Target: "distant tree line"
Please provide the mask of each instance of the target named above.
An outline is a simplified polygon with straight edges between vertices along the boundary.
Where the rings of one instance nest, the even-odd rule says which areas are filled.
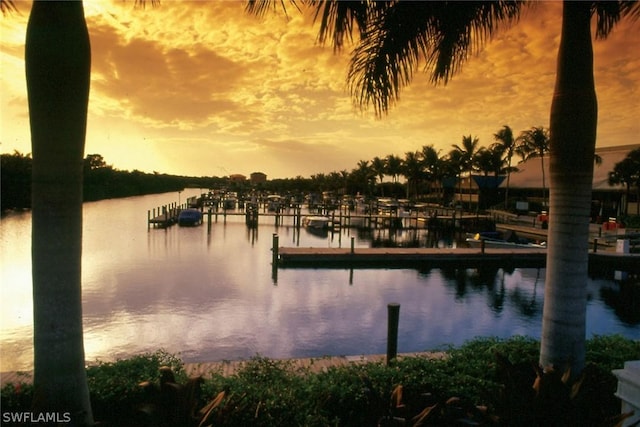
[[[537,156],[542,161],[548,150],[548,134],[545,129],[538,127],[525,131],[516,139],[508,126],[504,126],[494,135],[496,142],[487,148],[478,146],[478,139],[470,136],[463,136],[461,145],[452,145],[452,150],[444,156],[432,146],[425,146],[419,151],[407,152],[404,158],[391,154],[383,158],[376,157],[369,161],[361,159],[354,169],[315,174],[308,178],[302,177],[274,179],[253,185],[248,180],[242,181],[232,180],[227,177],[194,177],[119,170],[107,164],[100,154],[88,154],[84,160],[84,200],[88,201],[178,191],[188,187],[207,189],[223,189],[245,193],[254,190],[267,193],[308,193],[330,191],[340,194],[360,194],[368,196],[405,197],[419,198],[439,203],[446,203],[446,196],[443,191],[445,181],[457,182],[463,172],[485,175],[507,175],[505,202],[508,197],[508,178],[511,172],[517,171],[517,167],[512,164],[512,157],[517,154],[521,162]],[[1,155],[2,210],[30,208],[31,157],[17,152]],[[609,173],[610,184],[625,184],[628,193],[639,188],[640,150],[634,150]],[[398,182],[401,175],[406,179],[405,183]],[[391,180],[384,181],[385,176]]]
[[[204,188],[213,188],[227,181],[223,178],[211,177],[191,177],[156,173],[146,173],[138,170],[130,171],[119,170],[107,164],[100,154],[88,154],[84,160],[84,200],[89,201],[152,194],[182,190],[187,187]],[[2,211],[13,209],[27,209],[31,207],[31,174],[32,160],[30,154],[25,155],[16,151],[12,154],[1,154],[1,207]]]

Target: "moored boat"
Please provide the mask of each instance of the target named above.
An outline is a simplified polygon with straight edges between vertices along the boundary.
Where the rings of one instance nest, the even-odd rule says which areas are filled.
[[[518,237],[514,232],[502,233],[496,230],[491,232],[480,232],[466,239],[467,244],[472,247],[481,247],[483,244],[485,248],[521,249],[546,249],[546,242],[534,242],[528,239]]]
[[[202,213],[197,209],[184,209],[179,213],[178,218],[178,225],[183,226],[196,226],[202,224]]]
[[[311,229],[320,230],[327,230],[332,227],[332,222],[330,218],[322,216],[309,216],[303,218],[302,225],[307,228]]]

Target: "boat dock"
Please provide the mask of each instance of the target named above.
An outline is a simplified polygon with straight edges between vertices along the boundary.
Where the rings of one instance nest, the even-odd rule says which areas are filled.
[[[203,222],[209,223],[234,217],[243,217],[248,225],[256,227],[260,223],[267,223],[271,222],[277,226],[284,225],[285,219],[293,226],[300,227],[305,216],[323,215],[330,219],[334,231],[339,229],[352,227],[370,229],[380,228],[429,229],[455,228],[463,231],[467,229],[475,229],[477,223],[487,223],[491,221],[491,215],[466,214],[452,209],[442,208],[435,210],[415,210],[404,212],[396,211],[392,213],[377,213],[372,209],[367,212],[342,208],[331,209],[321,208],[304,212],[301,206],[288,207],[277,210],[269,210],[266,205],[259,205],[252,209],[225,209],[218,206],[198,207],[204,218]],[[189,207],[187,204],[179,205],[174,203],[148,210],[147,215],[148,228],[166,228],[177,223],[177,219],[180,211]],[[268,218],[261,222],[262,218]]]
[[[513,267],[532,268],[544,268],[546,264],[546,249],[452,248],[359,248],[355,249],[335,248],[318,248],[278,247],[277,252],[277,267],[282,268],[392,268],[410,267],[431,268],[474,268],[495,266],[505,268]],[[640,254],[623,254],[609,251],[589,252],[589,268],[601,271],[624,271],[636,274],[640,273]]]

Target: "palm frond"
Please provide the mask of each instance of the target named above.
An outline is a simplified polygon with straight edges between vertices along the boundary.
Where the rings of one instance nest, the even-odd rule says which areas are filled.
[[[145,8],[147,4],[147,3],[151,3],[152,7],[155,7],[160,6],[161,0],[135,0],[135,6]]]
[[[376,13],[371,13],[360,44],[354,52],[350,66],[348,77],[352,94],[362,109],[371,103],[378,115],[387,112],[389,106],[397,100],[401,89],[409,84],[418,66],[422,61],[434,84],[445,83],[457,73],[470,54],[478,52],[499,28],[508,26],[518,20],[523,3],[519,1],[469,2],[385,2],[385,7],[378,6]]]
[[[16,6],[13,1],[14,0],[0,0],[0,10],[4,16],[5,15],[6,15],[13,12],[18,12],[18,10]]]
[[[269,10],[276,11],[280,8],[287,16],[287,8],[284,0],[277,1],[273,0],[248,0],[245,10],[248,13],[253,14],[259,17],[264,16]],[[297,9],[299,10],[298,5],[295,0],[288,1]]]
[[[596,17],[596,38],[601,39],[606,39],[618,22],[627,16],[636,19],[640,18],[640,2],[636,1],[594,1],[592,5],[592,12]]]
[[[354,31],[358,30],[362,39],[366,27],[370,11],[372,7],[367,0],[353,1],[332,1],[310,0],[308,3],[315,11],[314,21],[320,21],[320,26],[318,39],[321,44],[325,44],[327,39],[331,39],[334,50],[341,50],[345,38],[352,40]]]

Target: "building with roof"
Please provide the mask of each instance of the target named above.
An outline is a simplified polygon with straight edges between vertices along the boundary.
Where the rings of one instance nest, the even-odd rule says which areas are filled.
[[[609,185],[609,173],[614,170],[615,165],[624,159],[632,150],[640,148],[640,143],[631,145],[596,148],[596,154],[601,161],[594,164],[592,215],[593,220],[598,222],[605,221],[610,217],[616,217],[625,212],[636,212],[638,202],[632,193],[627,200],[626,188],[622,185]],[[546,210],[548,198],[549,176],[549,155],[542,158],[533,158],[517,165],[518,171],[511,173],[509,185],[509,200],[528,200],[531,210]],[[500,184],[501,189],[506,189],[506,179]],[[544,164],[544,173],[545,181],[543,186],[542,164]]]
[[[263,183],[267,181],[267,175],[261,172],[254,172],[250,174],[250,181],[252,185]]]

